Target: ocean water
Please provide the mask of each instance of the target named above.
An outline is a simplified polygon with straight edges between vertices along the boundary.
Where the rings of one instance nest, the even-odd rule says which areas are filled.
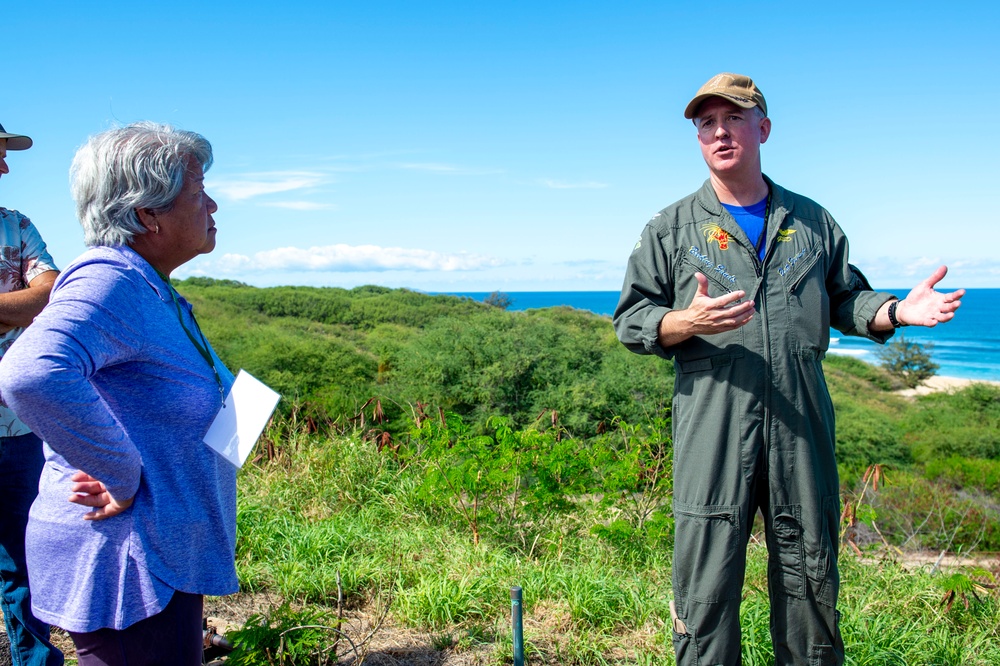
[[[938,375],[976,380],[1000,381],[1000,289],[969,289],[953,321],[931,328],[903,328],[895,334],[929,348],[934,362],[940,365]],[[572,292],[505,292],[513,301],[510,310],[523,310],[559,306],[567,306],[590,311],[602,315],[611,316],[617,304],[619,293],[615,291],[576,291]],[[875,352],[880,346],[865,339],[847,336],[832,330],[830,353],[849,355],[874,364],[878,362]],[[483,292],[454,293],[481,301],[490,294]],[[908,290],[889,290],[904,296]]]

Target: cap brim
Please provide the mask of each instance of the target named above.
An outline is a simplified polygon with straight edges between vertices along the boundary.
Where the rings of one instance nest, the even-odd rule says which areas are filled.
[[[5,148],[9,151],[25,150],[33,146],[32,138],[26,136],[0,132],[0,139],[6,139],[7,143]]]
[[[738,97],[713,92],[699,95],[692,99],[687,106],[684,113],[685,119],[694,119],[698,107],[702,102],[711,97],[719,97],[731,102],[742,108],[750,109],[758,105],[756,101]]]

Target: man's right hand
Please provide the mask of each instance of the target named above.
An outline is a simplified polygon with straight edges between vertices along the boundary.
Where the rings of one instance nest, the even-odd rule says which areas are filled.
[[[751,301],[735,303],[746,296],[744,291],[735,291],[716,298],[710,297],[708,293],[708,278],[700,272],[695,274],[698,287],[690,305],[685,310],[673,310],[667,313],[660,322],[658,334],[658,341],[662,348],[666,348],[680,343],[695,335],[711,335],[736,329],[748,323],[753,318],[755,303]]]

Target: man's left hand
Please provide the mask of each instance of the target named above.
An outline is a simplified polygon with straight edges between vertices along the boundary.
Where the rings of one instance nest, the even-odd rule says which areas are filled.
[[[962,289],[946,294],[935,291],[934,286],[944,278],[947,273],[947,266],[940,266],[926,279],[920,283],[910,291],[906,298],[898,303],[895,314],[897,320],[903,325],[933,327],[942,322],[947,322],[953,318],[955,312],[961,304],[961,300],[966,290]]]

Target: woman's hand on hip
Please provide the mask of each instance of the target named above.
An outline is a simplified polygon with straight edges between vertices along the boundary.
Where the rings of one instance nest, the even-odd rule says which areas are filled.
[[[104,484],[84,472],[78,471],[70,479],[75,482],[71,489],[74,494],[69,497],[70,502],[95,508],[82,517],[86,520],[100,520],[112,517],[128,509],[132,505],[134,497],[123,500],[115,500],[107,490]]]

